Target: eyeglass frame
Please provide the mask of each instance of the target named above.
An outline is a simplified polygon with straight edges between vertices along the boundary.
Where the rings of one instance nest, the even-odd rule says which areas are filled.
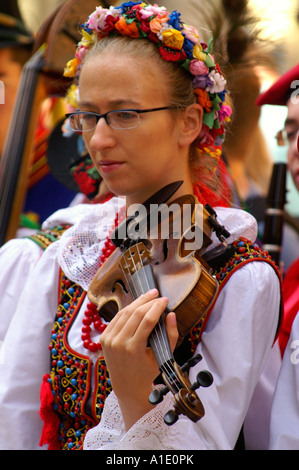
[[[67,119],[74,115],[78,115],[83,114],[88,115],[92,115],[96,117],[96,123],[94,129],[81,130],[71,129],[75,132],[86,132],[93,131],[96,127],[100,119],[104,118],[107,125],[116,130],[127,130],[136,128],[138,125],[133,127],[125,128],[116,128],[111,125],[108,118],[109,114],[120,112],[133,112],[137,113],[137,115],[145,113],[158,111],[172,109],[183,109],[176,106],[166,106],[164,107],[152,108],[143,110],[133,109],[122,109],[112,110],[102,114],[97,113],[89,111],[81,111],[77,110],[77,111],[71,113],[67,113],[65,116]],[[139,122],[140,124],[140,119]]]
[[[280,130],[275,134],[275,138],[278,146],[281,147],[286,146],[291,144],[291,142],[295,141],[295,140],[298,135],[299,129],[298,127],[296,131],[294,134],[294,138],[290,140],[288,137],[287,132],[285,128],[284,128]]]

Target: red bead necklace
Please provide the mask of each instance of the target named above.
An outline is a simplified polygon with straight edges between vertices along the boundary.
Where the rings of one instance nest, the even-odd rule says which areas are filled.
[[[84,348],[92,352],[96,352],[103,349],[99,341],[96,343],[91,340],[92,326],[93,326],[95,330],[101,333],[104,331],[107,325],[103,323],[98,313],[97,307],[94,303],[89,302],[86,309],[82,323],[83,322],[81,339],[82,339]],[[106,240],[100,259],[102,265],[115,249],[115,247],[110,238],[111,234],[114,229],[113,227]],[[123,219],[124,215],[124,211],[120,211],[122,212],[116,216],[114,227],[116,227],[121,219]]]

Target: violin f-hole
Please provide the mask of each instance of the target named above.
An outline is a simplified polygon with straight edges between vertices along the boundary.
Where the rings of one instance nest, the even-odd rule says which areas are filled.
[[[117,279],[119,280],[115,281],[113,285],[111,290],[112,292],[113,293],[114,293],[117,287],[118,284],[126,295],[127,293],[128,295],[129,290],[127,289],[125,284],[122,279]]]

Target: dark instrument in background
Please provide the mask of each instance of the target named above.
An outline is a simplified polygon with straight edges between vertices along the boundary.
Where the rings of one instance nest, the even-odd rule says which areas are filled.
[[[263,248],[268,251],[273,260],[276,262],[277,266],[280,266],[281,248],[283,235],[284,217],[284,208],[286,201],[286,181],[287,167],[286,163],[274,163],[267,200],[265,215],[265,225],[263,237]]]
[[[15,237],[26,194],[28,177],[33,156],[34,138],[40,107],[43,101],[50,96],[64,96],[71,82],[63,76],[64,68],[68,60],[74,57],[76,45],[81,37],[80,31],[82,22],[86,20],[89,14],[100,4],[108,8],[113,2],[97,0],[71,0],[65,2],[55,10],[52,14],[42,25],[37,35],[33,54],[23,69],[8,134],[0,161],[0,246],[11,238]]]

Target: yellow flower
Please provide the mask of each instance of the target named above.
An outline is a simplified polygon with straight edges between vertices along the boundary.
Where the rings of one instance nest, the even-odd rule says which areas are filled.
[[[93,34],[91,35],[88,33],[83,29],[82,30],[82,38],[80,42],[80,45],[84,46],[88,48],[94,42],[94,38]]]
[[[163,36],[163,40],[162,41],[165,46],[176,49],[182,49],[184,41],[184,37],[181,33],[181,32],[175,29],[170,29],[163,31],[162,36]]]
[[[72,107],[76,109],[78,108],[78,90],[76,85],[74,84],[72,84],[68,90],[66,96],[66,100],[68,104]]]
[[[77,68],[79,63],[80,63],[79,59],[75,58],[67,62],[67,63],[64,70],[64,76],[67,77],[74,77],[76,74]]]
[[[206,55],[203,51],[202,53],[202,46],[199,44],[198,44],[193,47],[193,56],[198,59],[204,62],[206,59]]]

